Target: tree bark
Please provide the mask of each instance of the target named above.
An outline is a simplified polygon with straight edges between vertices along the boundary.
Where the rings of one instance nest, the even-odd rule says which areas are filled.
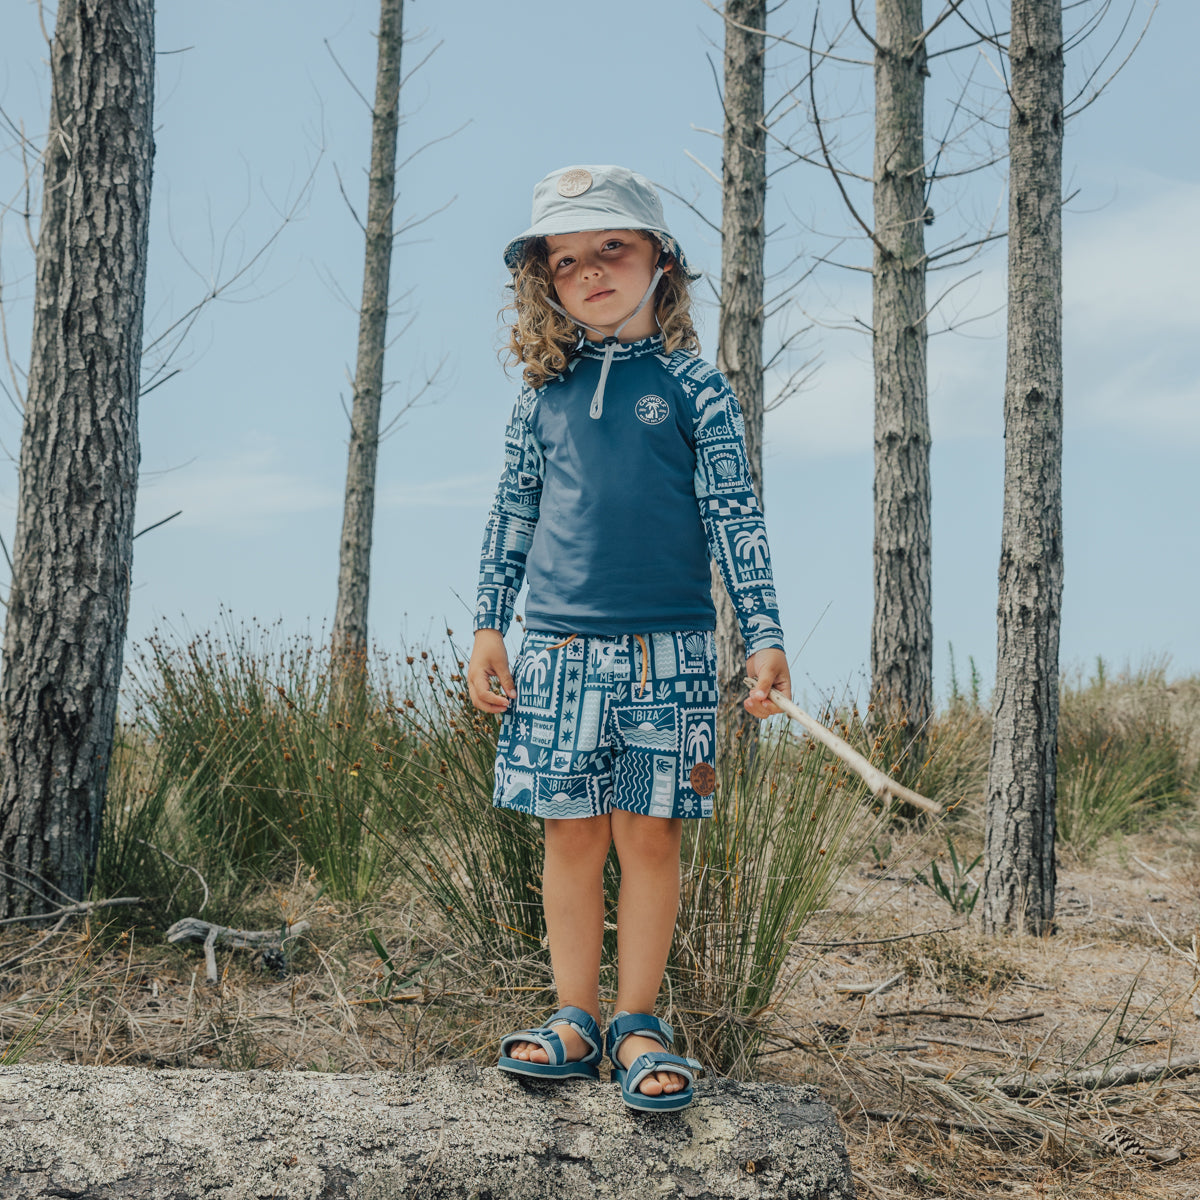
[[[717,362],[738,398],[744,418],[746,447],[756,494],[763,503],[763,339],[766,165],[766,136],[764,122],[764,35],[747,31],[765,29],[767,0],[726,0],[725,9],[723,168],[722,172],[722,250]],[[723,701],[719,718],[723,737],[757,738],[758,723],[743,707],[746,650],[734,608],[714,563],[712,574],[717,623],[718,678]]]
[[[31,360],[22,438],[12,583],[5,626],[3,682],[0,688],[4,766],[0,797],[0,854],[6,870],[49,895],[32,892],[9,879],[0,879],[0,906],[5,916],[42,912],[62,901],[54,889],[83,900],[97,850],[112,742],[127,622],[138,462],[137,411],[153,151],[153,0],[77,0],[59,5],[51,55],[52,98],[38,246]]]
[[[874,420],[874,601],[871,646],[872,695],[877,705],[877,723],[906,718],[910,731],[918,731],[932,710],[931,548],[925,256],[924,81],[928,73],[924,44],[916,45],[922,29],[922,0],[876,0],[875,98],[873,314]]]
[[[1063,50],[1060,0],[1016,0],[1012,3],[1008,273],[1008,334],[1005,391],[1005,456],[1004,509],[999,576],[997,664],[993,735],[988,779],[982,914],[986,931],[1024,929],[1039,934],[1052,931],[1055,897],[1055,814],[1059,636],[1063,572],[1061,474],[1062,448],[1062,228]]]
[[[375,489],[392,251],[402,38],[403,0],[381,0],[375,100],[372,112],[372,135],[363,281],[340,552],[337,601],[332,639],[337,654],[351,660],[366,658],[370,568],[375,499]]]
[[[387,1072],[365,1075],[256,1071],[244,1073],[82,1067],[62,1064],[0,1068],[0,1190],[13,1200],[69,1196],[90,1200],[182,1200],[219,1195],[227,1200],[428,1197],[520,1200],[661,1195],[748,1200],[852,1200],[856,1192],[834,1112],[818,1100],[815,1088],[702,1081],[695,1103],[681,1114],[633,1116],[623,1107],[617,1087],[583,1080],[540,1085],[461,1061],[418,1074]]]

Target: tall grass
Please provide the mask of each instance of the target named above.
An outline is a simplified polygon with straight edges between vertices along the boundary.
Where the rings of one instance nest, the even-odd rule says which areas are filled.
[[[409,757],[408,768],[393,781],[403,803],[420,817],[397,833],[397,861],[415,887],[428,898],[444,925],[460,943],[474,945],[489,955],[515,959],[539,951],[545,931],[540,896],[543,848],[540,823],[520,813],[492,808],[495,754],[500,719],[473,710],[462,675],[466,661],[451,642],[445,659],[428,649],[406,659],[408,674],[393,674],[384,686],[385,701],[415,753]]]
[[[685,824],[681,907],[665,979],[670,1009],[678,1018],[692,1052],[722,1072],[746,1075],[771,1014],[800,976],[805,960],[792,957],[796,941],[814,913],[822,909],[842,874],[862,855],[881,818],[864,787],[810,741],[796,741],[785,728],[763,737],[748,764],[745,752],[727,756],[721,764],[713,818]]]
[[[226,621],[217,632],[184,637],[160,629],[133,655],[134,678],[113,761],[96,892],[147,896],[156,922],[196,914],[208,887],[206,918],[241,924],[275,881],[293,877],[299,864],[333,897],[360,912],[401,890],[439,972],[462,972],[455,990],[464,1023],[487,1011],[486,972],[500,972],[532,1018],[547,1001],[551,980],[541,897],[543,847],[540,821],[491,807],[498,720],[471,709],[463,680],[465,654],[451,642],[392,657],[374,652],[349,704],[336,699],[328,646],[319,639]],[[668,964],[663,1003],[688,1049],[719,1071],[746,1075],[772,1014],[806,967],[796,941],[887,818],[824,752],[781,725],[767,730],[752,761],[735,752],[721,760],[714,818],[685,823],[681,912]],[[1064,687],[1060,771],[1060,830],[1073,846],[1084,848],[1143,813],[1164,810],[1188,793],[1195,757],[1156,675],[1125,679],[1098,678]],[[990,730],[975,687],[930,724],[924,789],[947,804],[982,796]],[[866,728],[853,709],[826,713],[844,736],[877,759],[890,746],[889,731]],[[612,855],[604,879],[607,917],[614,922],[621,875]],[[606,932],[601,986],[608,995],[615,981],[615,936]],[[358,938],[384,946],[371,925]]]
[[[1111,678],[1101,658],[1094,673],[1086,682],[1078,677],[1063,688],[1060,718],[1057,824],[1061,842],[1078,854],[1086,857],[1106,836],[1143,827],[1150,819],[1182,804],[1192,793],[1193,780],[1188,766],[1190,730],[1178,724],[1164,663],[1155,663]]]
[[[142,740],[140,791],[132,801],[119,790],[129,781],[118,772],[116,818],[103,861],[108,871],[133,856],[133,839],[158,830],[176,846],[185,841],[189,855],[218,876],[288,871],[297,858],[320,876],[334,897],[360,901],[379,884],[392,855],[385,842],[371,832],[373,826],[387,827],[405,818],[391,775],[405,763],[410,747],[371,687],[360,693],[349,707],[339,707],[331,697],[331,665],[327,648],[305,636],[289,636],[255,625],[238,627],[228,620],[223,629],[183,639],[158,630],[134,653],[131,736]],[[151,859],[138,851],[137,858],[147,869]]]
[[[1155,661],[1114,674],[1099,657],[1091,675],[1076,671],[1061,680],[1056,811],[1059,842],[1081,859],[1091,855],[1106,837],[1140,828],[1194,799],[1200,779],[1199,688],[1195,680],[1168,681],[1165,661]],[[916,786],[949,809],[952,818],[965,813],[972,822],[980,820],[986,791],[991,738],[991,715],[980,705],[977,675],[972,664],[970,691],[964,692],[952,677],[950,704],[930,721],[926,739],[929,755]]]

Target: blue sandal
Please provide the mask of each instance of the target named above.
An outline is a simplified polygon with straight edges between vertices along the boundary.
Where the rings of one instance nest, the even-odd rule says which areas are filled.
[[[620,1085],[623,1102],[631,1109],[650,1112],[675,1111],[687,1107],[694,1099],[693,1085],[697,1076],[703,1073],[702,1065],[697,1059],[680,1057],[666,1052],[650,1052],[638,1056],[627,1069],[622,1066],[617,1056],[620,1046],[629,1035],[638,1034],[660,1042],[667,1052],[674,1041],[673,1027],[648,1013],[622,1013],[615,1016],[607,1031],[605,1039],[606,1051],[612,1063],[612,1078]],[[685,1088],[678,1092],[649,1096],[638,1091],[639,1084],[648,1076],[663,1070],[682,1076],[688,1081]]]
[[[564,1006],[549,1018],[543,1027],[523,1030],[507,1035],[501,1040],[498,1067],[507,1072],[543,1079],[585,1078],[599,1080],[598,1068],[602,1057],[602,1037],[598,1026],[589,1013],[575,1006]],[[552,1026],[569,1025],[592,1048],[583,1059],[568,1061],[562,1039]],[[532,1043],[544,1048],[550,1061],[545,1064],[508,1057],[507,1051],[513,1045],[522,1042]]]

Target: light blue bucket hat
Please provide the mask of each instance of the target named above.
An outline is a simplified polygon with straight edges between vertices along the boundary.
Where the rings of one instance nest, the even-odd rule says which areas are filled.
[[[674,236],[667,230],[660,199],[654,186],[643,176],[625,168],[611,165],[562,167],[548,174],[534,187],[531,227],[506,245],[503,258],[514,275],[525,254],[526,244],[533,238],[601,230],[631,229],[650,232],[664,247],[648,287],[637,306],[610,335],[603,336],[604,352],[597,385],[588,411],[593,420],[602,418],[606,384],[622,330],[651,300],[667,266],[666,255],[672,256],[683,274],[690,280],[700,276],[691,270]],[[545,302],[577,324],[598,334],[603,332],[574,317],[547,295]]]
[[[507,244],[504,250],[505,264],[514,272],[519,266],[529,239],[572,233],[611,229],[636,229],[652,233],[676,261],[680,270],[692,281],[701,276],[691,269],[677,241],[667,228],[659,195],[651,182],[643,176],[626,168],[612,165],[588,165],[558,168],[547,175],[534,187],[530,228]]]

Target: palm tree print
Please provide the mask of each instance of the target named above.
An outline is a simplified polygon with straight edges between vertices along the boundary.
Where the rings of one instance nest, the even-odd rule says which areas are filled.
[[[708,724],[693,724],[688,731],[686,742],[686,750],[694,762],[700,761],[707,753],[711,743],[710,729]]]
[[[540,691],[543,687],[549,671],[551,658],[548,650],[541,650],[527,661],[523,669],[523,676],[527,681],[531,681],[534,688]]]
[[[765,529],[760,525],[751,528],[743,529],[735,535],[735,547],[738,557],[750,560],[755,568],[764,568],[767,564],[768,546]]]

